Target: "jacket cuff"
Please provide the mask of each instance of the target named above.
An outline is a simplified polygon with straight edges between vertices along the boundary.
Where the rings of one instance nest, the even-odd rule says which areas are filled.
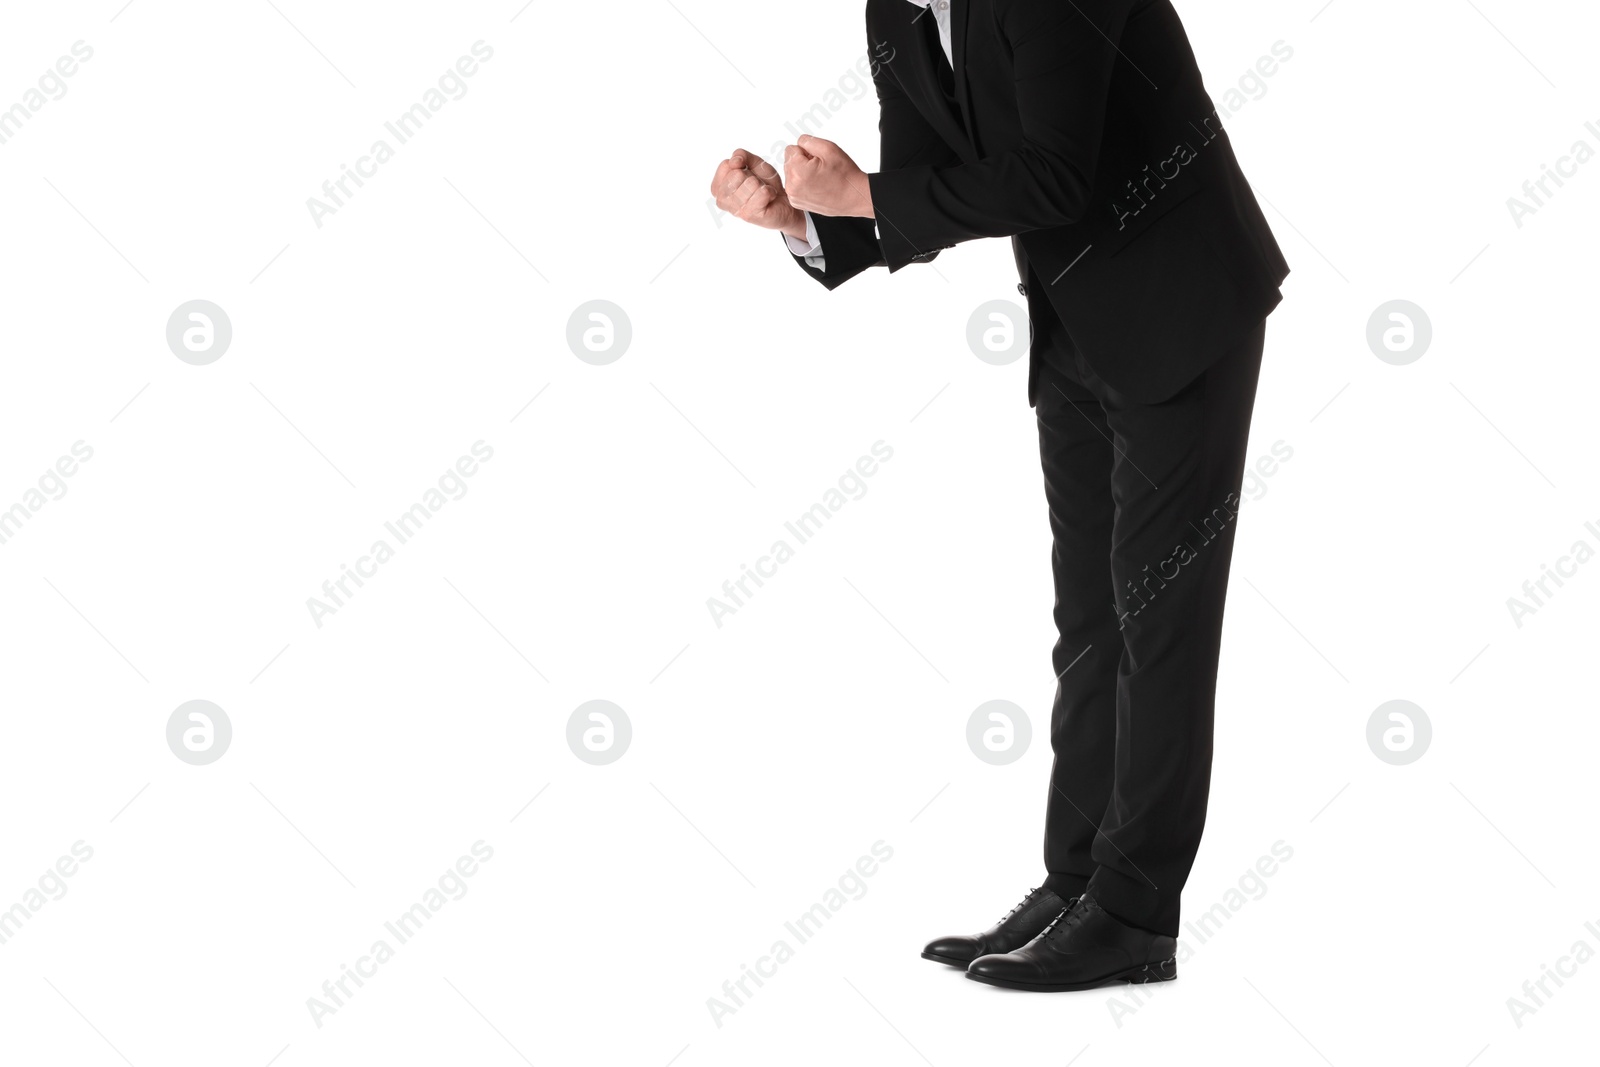
[[[920,232],[916,223],[920,213],[915,206],[926,199],[926,188],[934,169],[925,166],[867,174],[878,231],[878,238],[884,262],[891,273],[911,263],[931,260],[941,249]]]
[[[793,258],[804,270],[830,290],[882,261],[882,254],[873,232],[872,220],[854,217],[832,217],[818,214],[811,217],[825,257],[821,255],[809,258],[797,255]]]

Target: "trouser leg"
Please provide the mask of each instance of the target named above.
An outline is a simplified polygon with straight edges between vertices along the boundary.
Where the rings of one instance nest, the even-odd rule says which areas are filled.
[[[1130,404],[1085,369],[1085,386],[1099,398],[1112,441],[1111,494],[1115,505],[1109,558],[1122,644],[1115,685],[1113,785],[1090,852],[1096,865],[1087,888],[1107,910],[1129,922],[1173,937],[1178,933],[1180,896],[1202,836],[1210,781],[1215,688],[1224,609],[1248,435],[1264,336],[1264,323],[1237,348],[1222,357],[1178,394],[1158,404]]]
[[[1114,604],[1111,559],[1114,513],[1112,478],[1115,456],[1102,404],[1075,374],[1058,368],[1072,368],[1071,344],[1057,322],[1036,323],[1035,403],[1046,498],[1053,541],[1051,560],[1055,595],[1053,614],[1058,636],[1052,657],[1057,684],[1051,719],[1050,739],[1054,756],[1048,792],[1045,835],[1046,886],[1065,899],[1080,895],[1097,865],[1092,852],[1100,821],[1111,798],[1115,763],[1117,672],[1123,648]]]

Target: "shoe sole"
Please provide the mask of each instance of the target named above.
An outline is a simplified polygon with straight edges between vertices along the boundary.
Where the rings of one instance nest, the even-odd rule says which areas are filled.
[[[1053,992],[1078,991],[1096,988],[1119,982],[1138,984],[1175,980],[1177,976],[1175,958],[1134,968],[1120,973],[1089,981],[1073,983],[1032,983],[983,975],[968,971],[966,977],[975,981],[1006,988],[1030,991]]]
[[[968,966],[971,961],[926,952],[922,952],[920,957],[925,959],[964,969]]]

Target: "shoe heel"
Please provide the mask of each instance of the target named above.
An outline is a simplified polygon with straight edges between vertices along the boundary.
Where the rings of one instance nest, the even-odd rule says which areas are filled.
[[[1153,982],[1174,980],[1177,976],[1175,957],[1152,963],[1128,973],[1124,979],[1131,984],[1141,984]]]

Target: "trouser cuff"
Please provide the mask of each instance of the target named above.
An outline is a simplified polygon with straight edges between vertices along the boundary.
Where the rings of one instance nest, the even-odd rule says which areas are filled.
[[[1088,881],[1086,891],[1104,910],[1125,923],[1162,935],[1177,937],[1179,925],[1179,908],[1176,894],[1169,897],[1142,879],[1132,878],[1101,865]]]

